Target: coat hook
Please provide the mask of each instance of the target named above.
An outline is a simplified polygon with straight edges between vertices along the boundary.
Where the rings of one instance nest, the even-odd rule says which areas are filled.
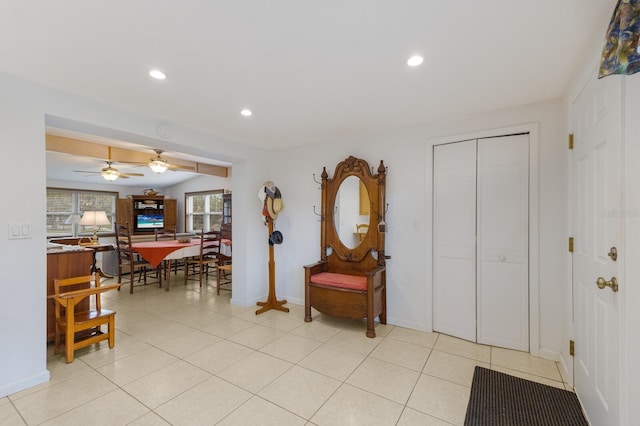
[[[374,204],[372,201],[371,206],[371,211],[374,212],[378,220],[383,220],[383,219],[386,215],[388,211],[389,204],[387,203],[386,202],[385,208],[383,212],[385,214],[381,215],[378,211],[376,211],[373,206]]]
[[[321,187],[322,183],[318,181],[317,181],[315,173],[314,172],[313,177],[314,182],[318,184],[319,185],[320,185],[319,189],[323,188]]]
[[[316,212],[316,207],[314,204],[313,209],[314,214],[320,217],[319,221],[324,221],[324,216],[323,216],[320,214]]]

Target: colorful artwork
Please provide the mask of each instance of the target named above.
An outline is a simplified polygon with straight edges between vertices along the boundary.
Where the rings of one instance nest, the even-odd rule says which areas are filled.
[[[619,74],[630,75],[640,71],[640,55],[638,42],[640,37],[640,0],[619,0],[614,11],[606,36],[605,43],[603,50],[600,69],[598,79],[613,74]]]

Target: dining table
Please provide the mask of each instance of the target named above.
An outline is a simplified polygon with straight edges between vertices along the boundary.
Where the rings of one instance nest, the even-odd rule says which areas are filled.
[[[176,240],[164,240],[139,242],[131,244],[131,250],[139,254],[155,268],[157,269],[163,261],[168,261],[167,267],[170,272],[171,268],[171,261],[200,255],[200,238],[194,238],[186,242]],[[230,256],[231,246],[231,240],[223,239],[222,242],[221,253]],[[169,291],[170,287],[170,274],[167,274],[165,291]]]

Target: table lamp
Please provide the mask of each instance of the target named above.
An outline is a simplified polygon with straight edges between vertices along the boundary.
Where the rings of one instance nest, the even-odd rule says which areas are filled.
[[[100,226],[106,225],[110,225],[110,222],[107,216],[105,211],[85,211],[79,223],[80,225],[85,226],[93,226],[93,235],[92,244],[96,245],[98,244],[97,231]]]
[[[73,237],[76,238],[77,236],[77,232],[78,228],[77,228],[76,224],[80,224],[81,218],[80,214],[74,213],[68,217],[64,223],[66,224],[70,224],[72,225],[73,233]]]

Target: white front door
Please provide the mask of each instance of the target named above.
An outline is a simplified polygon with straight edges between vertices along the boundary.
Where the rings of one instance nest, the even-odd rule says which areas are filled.
[[[594,74],[573,104],[572,121],[574,136],[574,150],[572,156],[573,187],[572,196],[574,249],[573,260],[573,288],[575,349],[574,370],[576,391],[585,408],[589,421],[594,425],[619,425],[619,294],[611,288],[612,281],[619,276],[619,261],[614,261],[610,254],[612,247],[621,248],[621,177],[620,173],[621,119],[621,78],[613,77],[597,80]],[[606,286],[600,290],[597,284],[598,280]]]

